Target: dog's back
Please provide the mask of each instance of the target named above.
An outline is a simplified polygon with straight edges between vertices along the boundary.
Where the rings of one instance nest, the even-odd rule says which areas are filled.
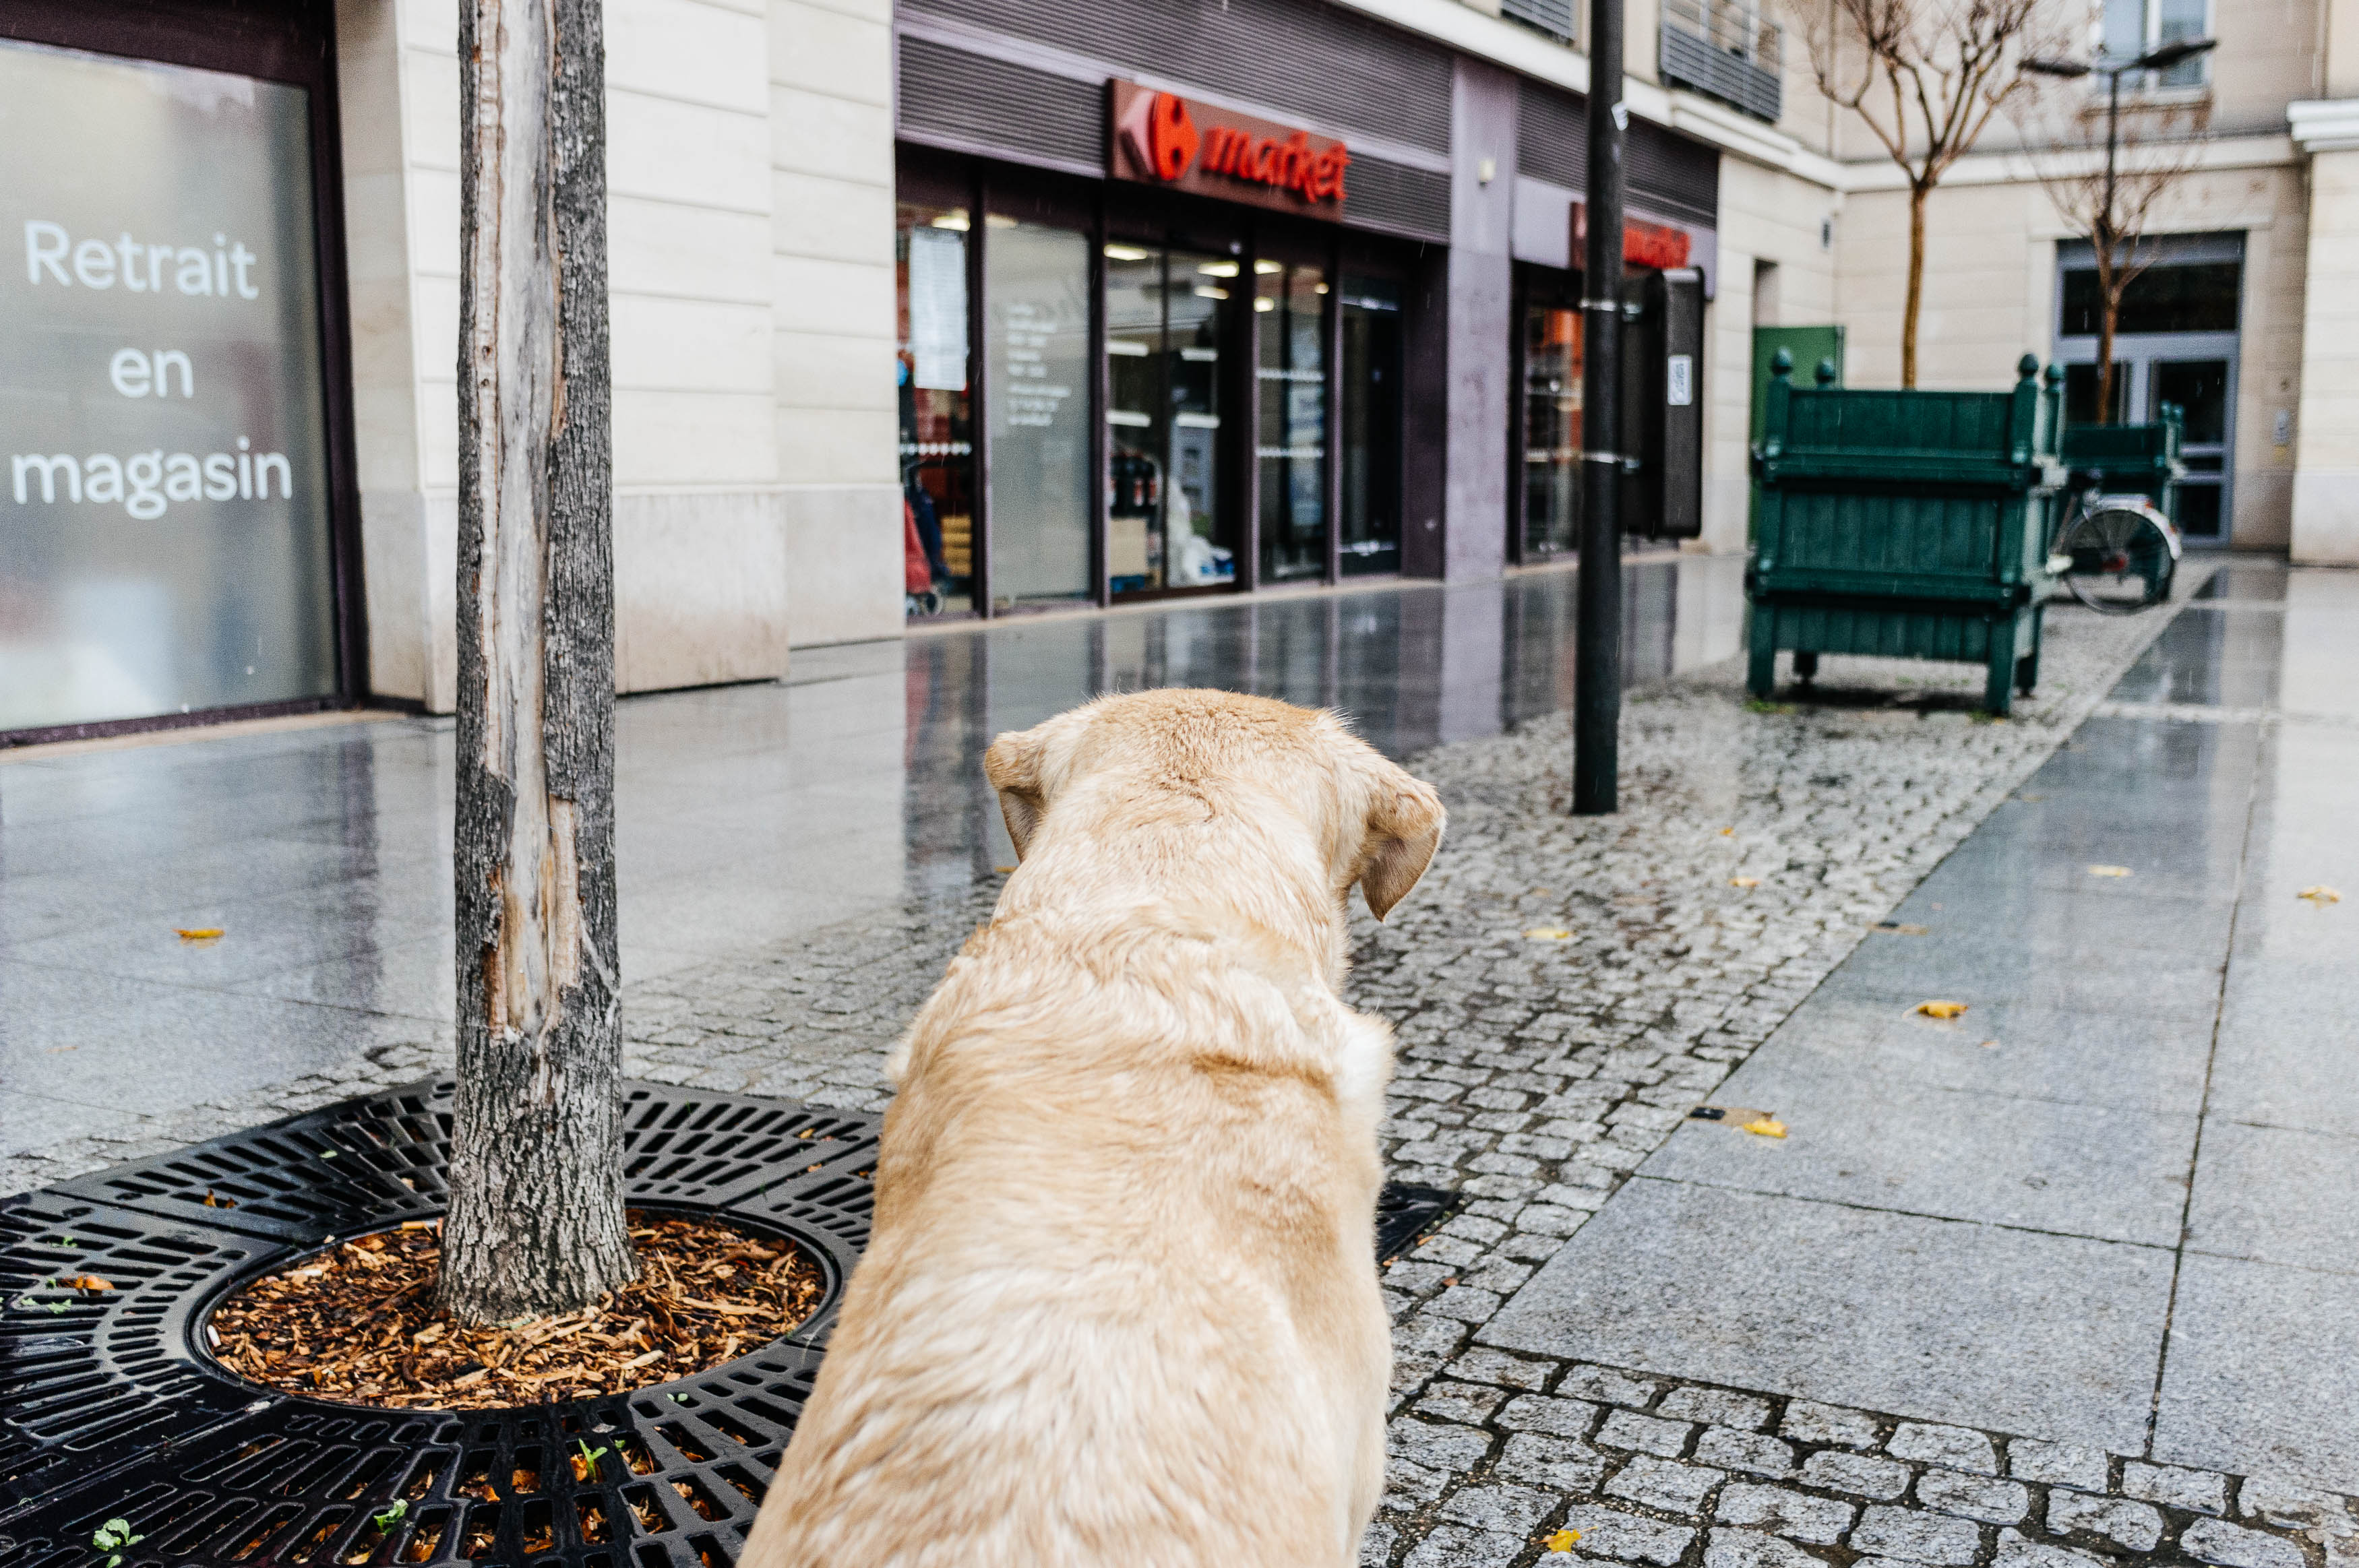
[[[901,1092],[886,1118],[875,1238],[851,1284],[823,1370],[745,1558],[753,1568],[1190,1563],[1277,1568],[1348,1563],[1380,1487],[1389,1345],[1370,1249],[1379,1170],[1374,1131],[1389,1058],[1388,1031],[1341,1004],[1342,892],[1359,879],[1381,909],[1414,881],[1440,830],[1439,804],[1322,715],[1225,694],[1156,693],[1103,702],[995,745],[991,763],[1023,861],[993,922],[971,939],[893,1060]],[[1370,866],[1399,842],[1415,868]]]

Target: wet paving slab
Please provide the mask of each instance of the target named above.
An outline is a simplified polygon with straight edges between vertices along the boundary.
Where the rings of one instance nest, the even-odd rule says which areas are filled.
[[[2128,670],[2093,718],[1915,890],[1892,917],[1902,931],[1872,935],[1716,1093],[1717,1101],[1775,1110],[1787,1139],[1732,1139],[1702,1124],[1682,1127],[1492,1321],[1485,1343],[2240,1473],[2277,1474],[2359,1489],[2359,1237],[2343,1196],[2359,1189],[2359,1045],[2348,981],[2359,967],[2359,737],[2349,671],[2359,668],[2359,576],[2237,562],[2218,574]],[[1963,1016],[1940,1022],[1913,1011],[1927,1000],[1967,1001]]]
[[[1107,691],[1171,685],[1213,685],[1343,709],[1373,742],[1395,756],[1487,734],[1571,702],[1575,574],[1538,570],[1462,587],[1415,583],[928,629],[901,641],[799,651],[788,681],[627,698],[618,706],[617,814],[623,969],[627,982],[744,953],[917,900],[963,900],[1014,858],[979,766],[990,739]],[[0,757],[0,1156],[329,1068],[381,1045],[442,1040],[453,1013],[451,721],[378,717],[365,722]],[[1669,557],[1625,568],[1625,668],[1634,685],[1729,657],[1742,631],[1741,561]],[[225,935],[192,944],[175,932],[206,927]]]

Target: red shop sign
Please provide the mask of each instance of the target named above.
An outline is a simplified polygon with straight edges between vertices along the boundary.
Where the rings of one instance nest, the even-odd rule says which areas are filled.
[[[1343,142],[1118,80],[1111,82],[1109,170],[1114,177],[1285,210],[1337,212],[1343,206],[1348,153]]]
[[[1690,266],[1695,247],[1692,234],[1680,226],[1625,216],[1624,227],[1624,262],[1657,270],[1669,270]],[[1576,267],[1586,253],[1586,202],[1575,201],[1571,208],[1571,253]]]

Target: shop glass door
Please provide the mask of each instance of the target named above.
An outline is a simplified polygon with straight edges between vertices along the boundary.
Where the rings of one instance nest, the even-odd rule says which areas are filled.
[[[2187,471],[2179,487],[2179,521],[2182,533],[2190,537],[2217,540],[2223,535],[2232,362],[2226,359],[2157,359],[2149,362],[2147,418],[2158,418],[2162,404],[2177,405],[2182,413],[2182,461]]]
[[[1327,561],[1327,379],[1326,307],[1329,289],[1324,268],[1265,259],[1255,263],[1257,416],[1256,453],[1262,576],[1270,582],[1324,576]]]
[[[974,510],[973,425],[968,361],[969,328],[967,244],[970,223],[966,207],[903,201],[898,207],[897,238],[899,472],[904,498],[904,605],[910,615],[966,611],[973,609]]]
[[[309,93],[297,85],[0,40],[0,201],[15,261],[0,273],[0,730],[38,729],[328,697],[337,690],[330,498]]]
[[[1112,593],[1216,588],[1234,581],[1235,567],[1220,480],[1221,348],[1230,337],[1239,263],[1225,257],[1131,244],[1107,243],[1104,254],[1107,371],[1108,587]]]
[[[2233,514],[2234,413],[2239,357],[2242,235],[2227,234],[2148,242],[2159,252],[2125,287],[2116,319],[2111,420],[2144,423],[2158,418],[2163,404],[2176,404],[2182,411],[2182,457],[2187,471],[2179,490],[2179,526],[2190,542],[2226,543]],[[2059,283],[2058,357],[2064,362],[2067,424],[2097,421],[2100,375],[2095,353],[2103,304],[2090,249],[2084,244],[2065,254]]]
[[[1577,308],[1532,301],[1524,308],[1521,406],[1524,553],[1528,561],[1574,549],[1578,544],[1582,396],[1582,323]]]
[[[1090,341],[1091,239],[1076,230],[993,213],[984,238],[986,413],[989,433],[990,589],[995,608],[1068,602],[1091,599],[1091,384]]]
[[[1342,569],[1345,576],[1398,572],[1400,567],[1404,339],[1399,285],[1393,280],[1344,274],[1337,307],[1341,313],[1341,401],[1340,548]]]

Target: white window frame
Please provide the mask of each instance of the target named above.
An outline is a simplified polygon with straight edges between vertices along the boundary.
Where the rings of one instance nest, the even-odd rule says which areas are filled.
[[[2194,58],[2199,75],[2197,81],[2163,84],[2160,71],[2125,73],[2124,89],[2149,97],[2163,95],[2199,95],[2210,90],[2212,59],[2214,50]],[[2142,54],[2158,46],[2163,0],[2100,0],[2094,7],[2092,27],[2098,50],[2102,50],[2106,34],[2107,14],[2114,4],[2138,4],[2143,14],[2138,52]],[[2215,37],[2217,0],[2203,0],[2203,15],[2197,37]],[[2092,92],[2102,98],[2107,92],[2103,76],[2091,76]]]

